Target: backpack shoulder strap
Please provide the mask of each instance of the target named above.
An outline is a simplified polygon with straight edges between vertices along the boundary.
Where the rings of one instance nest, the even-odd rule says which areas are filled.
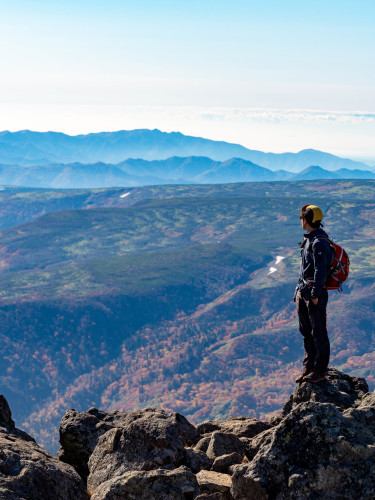
[[[322,235],[316,235],[312,240],[310,245],[309,250],[312,254],[313,250],[312,249],[313,244],[316,239],[324,239],[328,242],[330,247],[332,251],[331,266],[333,261],[335,252],[335,247],[333,242],[329,237]]]
[[[315,240],[324,239],[330,244],[331,248],[333,247],[333,243],[332,241],[329,237],[322,235],[316,235],[311,241],[310,248],[309,248],[312,253],[312,246]]]
[[[308,239],[305,237],[303,239],[299,244],[300,248],[303,249]]]

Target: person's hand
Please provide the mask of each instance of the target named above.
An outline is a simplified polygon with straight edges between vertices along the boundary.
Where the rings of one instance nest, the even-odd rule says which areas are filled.
[[[311,298],[311,302],[312,301],[314,305],[317,305],[319,298],[317,297],[315,298]]]

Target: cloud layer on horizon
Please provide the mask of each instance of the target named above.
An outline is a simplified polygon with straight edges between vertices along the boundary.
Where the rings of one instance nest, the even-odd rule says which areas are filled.
[[[75,134],[126,129],[155,128],[168,132],[177,131],[185,134],[241,144],[247,148],[275,152],[297,151],[311,148],[323,150],[341,156],[345,156],[375,162],[375,144],[373,139],[375,131],[375,113],[371,111],[324,110],[228,107],[176,106],[68,105],[15,104],[0,103],[0,130],[19,130],[26,129],[42,131],[53,130],[71,134]]]

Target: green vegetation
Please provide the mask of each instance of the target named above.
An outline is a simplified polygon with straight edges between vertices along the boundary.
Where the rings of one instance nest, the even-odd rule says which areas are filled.
[[[43,435],[49,419],[55,424],[67,408],[86,409],[90,406],[128,410],[136,406],[163,405],[166,409],[180,411],[195,421],[231,415],[269,416],[277,410],[294,387],[293,380],[301,365],[302,344],[297,328],[294,306],[291,300],[298,274],[299,254],[298,242],[303,238],[298,217],[301,205],[310,202],[320,205],[326,215],[326,228],[331,237],[349,251],[353,270],[343,294],[331,293],[329,309],[329,321],[332,344],[332,364],[365,377],[374,384],[375,337],[374,281],[375,181],[318,181],[309,183],[261,183],[206,186],[153,186],[145,188],[65,191],[8,189],[0,192],[0,219],[3,223],[0,250],[0,306],[2,351],[0,383],[18,422],[51,448],[51,436]],[[18,225],[4,228],[9,212]],[[278,255],[285,257],[277,266],[274,261]],[[278,268],[276,272],[269,274],[270,266]]]

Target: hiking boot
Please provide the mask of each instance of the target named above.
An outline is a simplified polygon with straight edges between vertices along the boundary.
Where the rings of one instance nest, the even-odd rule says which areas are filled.
[[[300,383],[305,380],[303,379],[312,372],[312,370],[307,368],[304,368],[301,374],[295,381],[296,383]]]
[[[323,374],[318,373],[316,372],[312,372],[304,377],[303,380],[304,382],[317,383],[326,380],[326,376]]]

